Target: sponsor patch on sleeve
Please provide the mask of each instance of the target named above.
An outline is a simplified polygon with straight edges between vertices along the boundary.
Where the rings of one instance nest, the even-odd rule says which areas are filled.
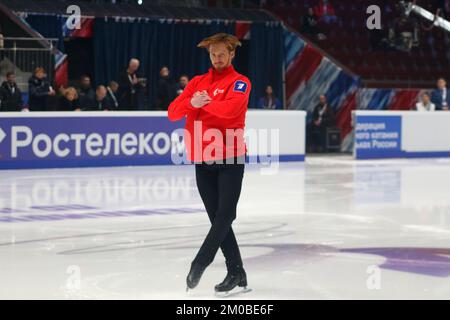
[[[235,92],[239,92],[246,93],[248,86],[248,85],[245,81],[239,80],[235,82],[233,91]]]

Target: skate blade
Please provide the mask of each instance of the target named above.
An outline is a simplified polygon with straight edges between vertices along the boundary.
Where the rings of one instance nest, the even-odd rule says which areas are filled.
[[[241,288],[243,287],[236,287],[239,289],[234,288],[234,289],[228,292],[215,292],[216,297],[223,298],[234,297],[242,294],[247,293],[252,291],[252,289],[247,287]]]

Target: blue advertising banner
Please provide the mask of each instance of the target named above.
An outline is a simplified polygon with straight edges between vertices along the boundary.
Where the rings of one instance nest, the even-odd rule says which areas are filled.
[[[72,113],[56,113],[52,115],[46,113],[15,116],[3,114],[0,118],[0,169],[83,167],[134,165],[160,165],[173,164],[171,153],[185,146],[173,146],[172,142],[174,131],[184,128],[184,121],[170,122],[163,112],[158,115],[132,113],[110,114],[94,112],[88,115],[79,116]]]
[[[356,159],[396,158],[404,156],[401,147],[402,118],[398,115],[374,116],[369,116],[357,115],[355,121],[355,155]]]

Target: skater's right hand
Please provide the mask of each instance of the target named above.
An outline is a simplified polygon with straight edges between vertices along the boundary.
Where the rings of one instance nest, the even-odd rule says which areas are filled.
[[[206,91],[201,91],[203,92],[198,91],[196,92],[195,92],[191,100],[191,105],[196,108],[200,108],[211,102],[212,99],[209,96]]]

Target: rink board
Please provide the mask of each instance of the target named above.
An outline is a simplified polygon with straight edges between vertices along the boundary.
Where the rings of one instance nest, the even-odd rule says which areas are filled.
[[[449,133],[450,123],[450,113],[444,112],[425,112],[403,111],[355,111],[353,114],[355,131],[354,148],[354,158],[359,159],[407,158],[419,158],[450,157],[450,137]]]
[[[187,163],[182,151],[184,149],[183,134],[184,120],[173,122],[169,121],[166,112],[36,112],[31,113],[5,112],[0,114],[0,169],[49,168],[123,166],[156,165],[170,165]],[[305,121],[306,113],[302,111],[271,111],[260,110],[247,112],[246,139],[248,150],[248,161],[255,162],[288,161],[304,161],[305,151]]]

